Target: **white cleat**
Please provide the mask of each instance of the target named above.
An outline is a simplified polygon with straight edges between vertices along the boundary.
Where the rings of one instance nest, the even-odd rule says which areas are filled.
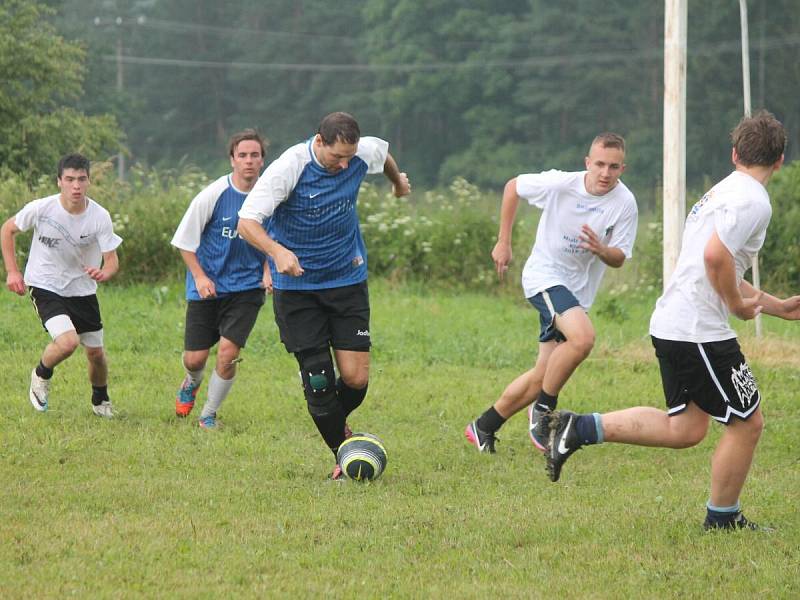
[[[39,377],[34,369],[31,375],[31,381],[29,391],[29,399],[34,408],[40,412],[45,412],[48,408],[48,398],[50,386],[50,380]]]
[[[99,405],[92,405],[92,409],[95,415],[105,418],[109,419],[114,417],[113,410],[112,402],[108,401],[104,401]]]

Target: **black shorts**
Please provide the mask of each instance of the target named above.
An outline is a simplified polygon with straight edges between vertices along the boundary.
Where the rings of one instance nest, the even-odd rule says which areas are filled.
[[[98,300],[96,295],[68,297],[61,296],[53,292],[39,288],[30,287],[30,296],[37,314],[46,330],[45,324],[49,319],[61,315],[66,315],[71,320],[77,334],[98,331],[103,329]]]
[[[659,363],[663,387],[669,414],[674,415],[683,412],[689,402],[693,402],[717,421],[728,424],[733,415],[745,421],[760,405],[761,397],[756,380],[745,360],[736,338],[715,342],[700,343],[663,340],[652,336],[652,341]]]
[[[366,281],[353,285],[329,289],[302,291],[294,290],[273,290],[273,307],[282,342],[290,354],[305,350],[330,346],[336,349],[356,351],[368,351],[370,347],[370,334],[369,330],[370,310],[367,282]]]
[[[217,343],[221,336],[235,343],[238,347],[243,348],[255,324],[259,312],[265,301],[265,292],[262,288],[228,294],[219,298],[200,299],[187,302],[184,347],[186,351],[208,350]]]

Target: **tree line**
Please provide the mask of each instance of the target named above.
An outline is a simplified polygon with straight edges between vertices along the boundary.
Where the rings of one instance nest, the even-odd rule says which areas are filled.
[[[587,0],[476,0],[466,3],[455,0],[343,0],[333,3],[316,0],[242,0],[224,3],[201,0],[6,0],[0,8],[0,159],[4,168],[33,177],[51,172],[55,155],[78,146],[103,158],[113,156],[122,143],[129,162],[165,167],[190,162],[213,174],[226,169],[224,143],[229,134],[244,127],[256,127],[272,140],[272,155],[313,133],[321,115],[343,109],[357,116],[363,131],[389,139],[394,153],[419,187],[440,186],[459,176],[484,187],[495,188],[515,174],[551,168],[579,169],[590,138],[602,130],[618,131],[628,140],[628,170],[623,178],[646,205],[656,205],[661,177],[664,3],[614,0],[601,6]],[[687,175],[690,186],[699,188],[730,170],[727,134],[743,112],[738,3],[731,0],[689,1],[687,123]],[[800,48],[800,12],[792,0],[749,1],[753,107],[767,107],[783,121],[791,135],[787,159],[794,157],[800,140],[799,61],[790,59]]]

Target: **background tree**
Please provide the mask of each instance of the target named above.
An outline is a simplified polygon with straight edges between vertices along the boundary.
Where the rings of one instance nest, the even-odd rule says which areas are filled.
[[[68,105],[81,98],[84,73],[84,52],[79,45],[65,41],[45,18],[54,14],[48,7],[30,0],[5,0],[0,6],[0,78],[3,82],[0,92],[0,166],[11,171],[23,174],[30,182],[43,174],[52,175],[59,157],[70,151],[80,151],[95,160],[105,159],[117,150],[121,134],[112,115],[88,116]]]

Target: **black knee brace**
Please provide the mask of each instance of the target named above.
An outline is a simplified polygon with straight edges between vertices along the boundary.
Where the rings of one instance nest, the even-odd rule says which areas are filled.
[[[336,380],[333,363],[329,349],[326,347],[298,352],[295,355],[299,365],[305,395],[308,405],[308,411],[313,416],[325,416],[340,410],[336,393]]]

